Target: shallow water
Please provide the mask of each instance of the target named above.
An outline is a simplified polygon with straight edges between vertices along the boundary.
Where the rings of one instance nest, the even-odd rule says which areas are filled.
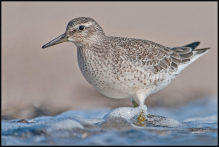
[[[139,125],[135,122],[140,108],[133,108],[123,107],[112,110],[113,109],[108,108],[68,111],[55,116],[41,116],[33,119],[19,120],[2,120],[2,145],[217,145],[217,97],[197,100],[184,106],[177,108],[150,108],[148,109],[147,120],[144,124]],[[147,109],[145,105],[144,109]]]

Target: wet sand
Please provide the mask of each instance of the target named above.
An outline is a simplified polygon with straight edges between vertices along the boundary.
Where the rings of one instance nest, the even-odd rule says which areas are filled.
[[[108,98],[102,95],[90,85],[86,82],[81,73],[77,64],[76,47],[73,43],[65,43],[43,50],[41,47],[47,42],[64,33],[67,24],[71,19],[82,16],[94,18],[102,27],[107,36],[115,36],[144,39],[153,41],[163,45],[172,47],[184,45],[196,41],[202,41],[198,48],[211,47],[210,51],[182,71],[167,87],[156,93],[149,96],[146,100],[146,106],[156,106],[175,107],[199,98],[217,95],[217,2],[166,2],[162,3],[158,2],[58,2],[2,2],[2,116],[7,115],[11,115],[17,118],[24,118],[33,117],[32,111],[36,108],[44,108],[49,111],[51,115],[65,110],[98,107],[109,107],[113,108],[120,107],[131,106],[130,100],[119,100]]]

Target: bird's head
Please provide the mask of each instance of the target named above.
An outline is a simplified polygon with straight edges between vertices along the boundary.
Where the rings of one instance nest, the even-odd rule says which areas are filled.
[[[70,21],[67,26],[65,33],[56,38],[43,46],[42,48],[46,48],[57,44],[65,42],[70,42],[68,41],[75,43],[76,46],[80,46],[86,44],[92,44],[99,41],[105,37],[105,35],[102,29],[98,23],[94,20],[92,18],[84,17],[79,17]]]

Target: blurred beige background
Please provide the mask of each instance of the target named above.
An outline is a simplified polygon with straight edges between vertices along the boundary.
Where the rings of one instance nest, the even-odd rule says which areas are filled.
[[[102,27],[107,35],[151,40],[160,44],[171,47],[183,45],[197,41],[202,41],[198,48],[211,47],[210,52],[200,58],[181,72],[175,80],[165,88],[147,98],[146,103],[147,107],[155,106],[176,107],[198,98],[217,96],[217,3],[215,2],[2,2],[2,116],[10,115],[16,118],[30,118],[35,116],[31,112],[36,108],[44,108],[48,110],[50,115],[72,109],[87,109],[95,107],[109,107],[114,108],[119,107],[132,106],[129,100],[117,100],[108,98],[102,95],[90,85],[86,82],[81,73],[77,64],[76,47],[73,43],[66,43],[57,45],[44,50],[40,47],[63,33],[69,21],[74,18],[83,16],[94,18]]]

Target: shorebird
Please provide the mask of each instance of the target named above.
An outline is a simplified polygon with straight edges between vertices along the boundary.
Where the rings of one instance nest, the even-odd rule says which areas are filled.
[[[118,37],[106,36],[102,28],[94,19],[86,17],[79,17],[71,20],[67,25],[66,32],[43,46],[42,48],[46,48],[64,42],[73,42],[77,48],[77,58],[79,67],[84,77],[87,81],[89,83],[101,93],[106,96],[111,98],[120,99],[126,98],[130,99],[134,107],[143,107],[146,97],[160,90],[167,86],[182,70],[198,58],[207,52],[209,48],[195,49],[199,44],[201,42],[195,42],[187,45],[176,47],[167,47],[151,41],[141,39]],[[140,123],[146,120],[145,112],[140,112],[138,118]]]

